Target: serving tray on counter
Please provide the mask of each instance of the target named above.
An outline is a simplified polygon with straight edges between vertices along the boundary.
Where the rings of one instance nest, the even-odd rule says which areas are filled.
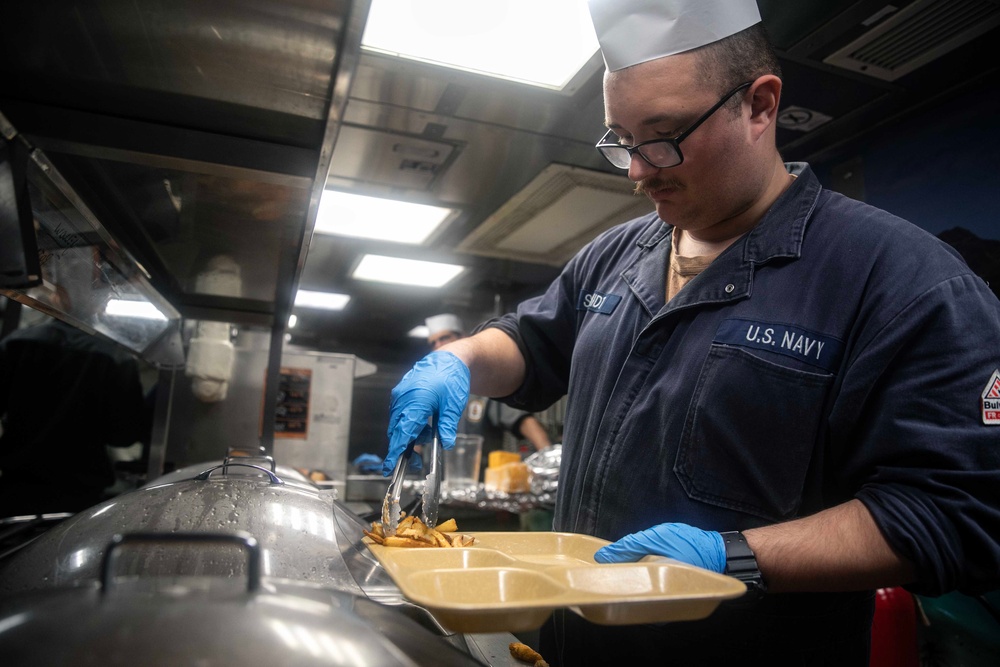
[[[408,600],[427,609],[448,629],[463,633],[528,631],[540,627],[556,608],[568,608],[594,623],[606,625],[638,624],[700,619],[709,616],[723,600],[737,598],[745,592],[745,585],[736,579],[665,558],[648,558],[636,563],[599,564],[592,559],[595,552],[609,542],[592,536],[554,532],[477,532],[473,546],[457,548],[405,548],[380,546],[365,538],[366,543]]]

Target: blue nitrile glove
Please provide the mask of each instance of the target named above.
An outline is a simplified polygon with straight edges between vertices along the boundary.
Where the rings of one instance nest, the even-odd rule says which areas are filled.
[[[412,453],[408,460],[407,467],[407,473],[415,474],[422,471],[422,452],[415,450]],[[430,441],[427,435],[430,431],[430,427],[428,425],[421,433],[416,442],[418,445]]]
[[[706,531],[682,523],[665,523],[642,531],[628,535],[617,541],[598,550],[594,557],[597,562],[602,563],[634,562],[647,555],[661,555],[722,574],[726,565],[726,556],[724,542],[720,532]]]
[[[387,434],[390,440],[388,452],[382,466],[383,476],[389,476],[393,472],[398,458],[409,444],[419,438],[423,430],[428,427],[428,419],[436,413],[438,417],[437,424],[440,441],[444,449],[453,449],[459,422],[469,397],[470,372],[467,366],[454,354],[444,351],[434,351],[418,361],[391,392],[389,427]]]

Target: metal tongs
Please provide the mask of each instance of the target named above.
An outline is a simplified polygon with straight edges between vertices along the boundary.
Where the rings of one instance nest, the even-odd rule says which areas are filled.
[[[422,521],[430,528],[436,527],[441,494],[443,466],[442,461],[442,449],[435,420],[433,416],[430,421],[432,433],[432,439],[429,454],[426,458],[428,462],[428,468],[425,480],[422,498]]]
[[[429,462],[422,498],[422,520],[429,527],[433,528],[437,524],[442,474],[442,458],[441,447],[435,420],[433,416],[429,421],[432,433],[432,439],[427,458]],[[384,499],[382,509],[382,523],[385,534],[389,536],[395,536],[401,517],[401,508],[400,501],[406,469],[414,450],[415,441],[409,445],[398,460]]]

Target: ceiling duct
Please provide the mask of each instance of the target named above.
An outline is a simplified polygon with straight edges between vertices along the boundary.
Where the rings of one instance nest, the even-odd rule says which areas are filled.
[[[824,59],[825,63],[888,81],[893,81],[985,33],[1000,23],[1000,5],[990,0],[916,0],[911,4],[900,10],[846,46]]]
[[[444,142],[354,126],[344,126],[340,131],[334,150],[329,173],[330,180],[340,178],[412,190],[427,190],[447,168],[456,153],[455,146]]]
[[[557,266],[561,266],[589,241],[612,226],[650,212],[651,205],[647,198],[633,195],[626,177],[557,164],[552,164],[491,215],[459,244],[456,250],[473,254]]]

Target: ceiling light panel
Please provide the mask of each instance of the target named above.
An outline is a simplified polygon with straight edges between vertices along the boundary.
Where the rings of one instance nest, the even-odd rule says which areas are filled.
[[[320,233],[414,244],[422,244],[451,216],[456,212],[452,209],[330,190],[325,190],[321,200],[314,231]]]
[[[361,260],[352,275],[354,279],[424,287],[442,287],[464,271],[464,266],[450,264],[408,259],[378,255],[367,254]]]
[[[585,0],[508,0],[504,2],[472,2],[468,0],[373,0],[361,44],[370,50],[559,90],[566,86],[597,52],[598,44]]]
[[[303,290],[297,290],[294,306],[296,307],[329,310],[342,310],[350,300],[350,296],[345,294],[327,292]]]
[[[473,254],[557,266],[561,266],[586,244],[602,232],[618,224],[651,212],[654,208],[646,197],[636,197],[624,173],[612,174],[552,163],[459,243],[456,250]]]
[[[151,303],[146,301],[115,299],[110,299],[105,306],[105,313],[112,316],[140,319],[166,320],[168,318]]]

